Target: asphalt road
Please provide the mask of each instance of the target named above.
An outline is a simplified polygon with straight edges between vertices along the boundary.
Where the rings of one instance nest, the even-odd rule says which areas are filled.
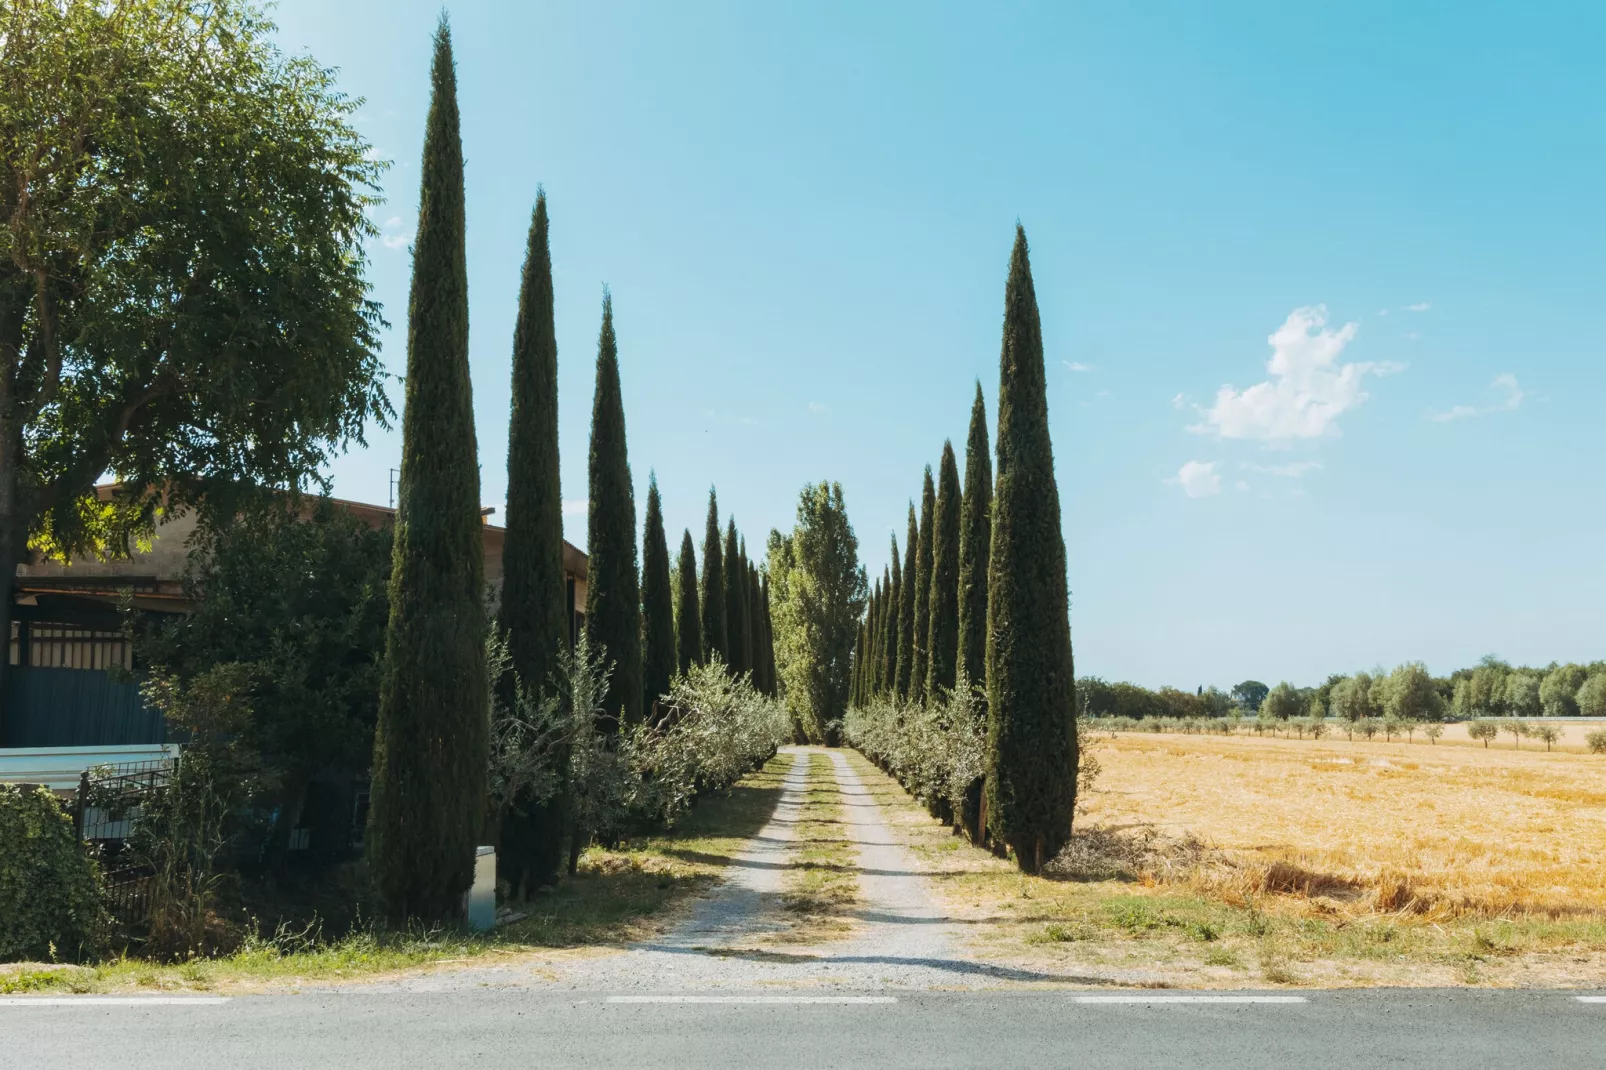
[[[1021,1067],[1368,1068],[1598,1068],[1606,1064],[1606,995],[1588,1003],[1569,992],[1376,990],[1239,994],[1305,1002],[1218,1002],[1226,994],[1116,991],[873,992],[858,996],[835,992],[692,993],[651,996],[487,988],[444,993],[341,992],[239,997],[221,1002],[92,1002],[84,998],[61,1004],[0,1000],[0,1066],[8,1068],[158,1068],[340,1067],[344,1070],[410,1067],[726,1067],[804,1069],[818,1067]],[[1209,1002],[1095,1002],[1089,1000],[1174,1000],[1178,995]]]

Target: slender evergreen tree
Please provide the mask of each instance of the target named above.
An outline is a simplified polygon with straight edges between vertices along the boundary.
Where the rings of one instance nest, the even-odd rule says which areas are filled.
[[[924,470],[919,527],[919,541],[916,553],[914,624],[914,660],[910,684],[911,700],[916,704],[924,704],[927,698],[926,686],[929,661],[930,599],[933,556],[935,493],[931,469],[929,465]]]
[[[513,340],[511,401],[502,585],[498,625],[507,644],[513,675],[503,683],[504,700],[511,699],[513,677],[532,692],[550,687],[558,657],[568,644],[570,626],[562,559],[563,536],[558,437],[557,358],[547,200],[539,189],[529,232]],[[514,800],[497,835],[499,878],[520,894],[555,878],[561,866],[567,790],[561,788],[548,802],[527,796]],[[553,754],[553,770],[561,777],[568,766],[567,753]]]
[[[935,503],[928,633],[929,659],[926,693],[929,701],[935,701],[952,690],[956,681],[958,641],[958,579],[961,499],[962,495],[956,461],[951,442],[945,442],[939,466],[938,495]]]
[[[960,527],[959,605],[959,662],[971,687],[980,688],[985,696],[986,672],[988,565],[992,516],[992,466],[983,395],[978,380],[967,441],[965,479]],[[978,843],[983,840],[982,809],[984,778],[979,776],[970,784],[956,819],[970,839]],[[986,702],[980,703],[981,717],[985,717]]]
[[[773,697],[779,696],[779,686],[775,654],[773,619],[771,608],[770,583],[767,575],[763,578],[762,589],[764,632],[765,677],[767,682],[767,694]]]
[[[891,684],[889,669],[892,659],[888,656],[891,646],[889,639],[896,627],[895,620],[896,595],[889,570],[884,566],[881,584],[882,596],[878,626],[876,677],[876,695],[885,696]],[[893,564],[897,563],[894,545]]]
[[[997,476],[989,570],[987,672],[989,713],[986,762],[987,817],[990,837],[1011,847],[1022,870],[1035,873],[1057,854],[1070,836],[1076,796],[1077,754],[1074,669],[1068,613],[1066,561],[1048,421],[1042,335],[1024,231],[1018,224],[1007,285],[998,399]]]
[[[605,292],[599,340],[589,462],[588,567],[585,628],[591,650],[602,655],[613,666],[603,707],[608,717],[620,717],[629,725],[642,721],[643,680],[641,602],[637,562],[633,490],[627,457],[626,434],[611,296]]]
[[[890,599],[886,624],[884,663],[885,682],[884,691],[888,697],[896,698],[898,693],[898,666],[902,629],[902,567],[895,536],[891,537],[890,555],[891,573]]]
[[[702,664],[702,629],[697,586],[698,579],[694,545],[689,530],[684,530],[679,554],[677,577],[677,644],[676,669],[679,674],[686,674],[693,666]]]
[[[662,517],[660,496],[654,472],[650,477],[644,534],[642,568],[642,667],[644,686],[642,709],[649,715],[655,715],[657,702],[668,692],[676,667],[674,610],[667,542]]]
[[[703,651],[705,664],[717,659],[726,660],[727,642],[727,621],[725,613],[723,555],[721,544],[717,499],[715,491],[711,486],[703,547],[703,571],[701,579],[701,598]]]
[[[866,630],[866,645],[864,653],[864,667],[861,684],[860,703],[864,702],[874,695],[877,685],[875,669],[879,663],[880,617],[882,609],[882,582],[878,577],[874,582],[865,622]]]
[[[740,579],[741,571],[737,532],[732,518],[728,518],[723,550],[724,582],[721,594],[723,603],[727,636],[725,652],[726,662],[733,677],[749,669],[744,660],[744,650],[741,587]]]
[[[468,356],[468,309],[463,162],[450,31],[443,15],[435,36],[430,107],[426,123],[410,298],[400,485],[394,535],[384,667],[380,689],[367,843],[369,866],[384,911],[393,922],[441,922],[460,914],[463,894],[472,882],[476,845],[484,818],[489,748],[489,698],[485,657],[483,545],[478,462]]]
[[[754,677],[754,686],[762,690],[765,685],[764,677],[763,636],[764,627],[759,580],[757,568],[749,561],[746,567],[747,583],[746,610],[749,620],[748,637],[749,641],[751,670]]]
[[[992,514],[992,468],[983,395],[978,380],[967,441],[965,478],[960,522],[959,565],[959,662],[973,686],[984,686],[986,681],[987,580]]]
[[[918,520],[912,501],[909,506],[903,569],[903,579],[899,600],[897,661],[895,691],[898,701],[909,701],[912,695],[911,681],[915,658],[914,647],[916,631],[914,624],[916,605],[916,557],[919,540]]]

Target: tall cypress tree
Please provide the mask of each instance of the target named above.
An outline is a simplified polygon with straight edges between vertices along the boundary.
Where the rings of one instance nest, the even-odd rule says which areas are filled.
[[[394,921],[442,921],[460,914],[463,894],[472,882],[476,846],[484,816],[489,748],[489,699],[485,658],[483,528],[468,351],[468,310],[463,163],[450,32],[444,15],[435,34],[431,99],[422,158],[420,204],[408,314],[407,368],[399,498],[394,534],[384,666],[380,689],[367,843],[370,871],[386,913]]]
[[[939,487],[935,503],[928,633],[929,659],[926,693],[929,701],[935,701],[953,689],[956,678],[958,641],[958,581],[961,491],[956,461],[951,442],[945,442],[939,466]]]
[[[878,577],[874,583],[865,622],[866,632],[866,641],[863,677],[861,685],[860,702],[864,702],[874,695],[877,684],[874,670],[879,660],[880,616],[882,609],[882,583]]]
[[[633,490],[628,463],[625,426],[611,297],[605,291],[599,339],[589,461],[588,568],[585,628],[591,651],[606,658],[613,666],[603,707],[609,717],[621,716],[627,725],[641,722],[643,686],[641,603],[637,563]]]
[[[916,631],[915,627],[916,557],[920,536],[916,512],[911,501],[909,508],[903,568],[903,583],[900,595],[896,685],[896,694],[899,701],[910,701],[913,691],[911,684],[915,657],[914,646]]]
[[[741,579],[742,567],[739,552],[737,533],[733,517],[728,519],[723,551],[724,571],[724,582],[722,594],[727,635],[726,650],[726,661],[733,677],[751,668],[745,662],[742,611]]]
[[[726,659],[727,643],[727,622],[725,613],[723,555],[721,544],[717,498],[711,486],[703,546],[703,571],[701,581],[702,630],[704,663]]]
[[[676,667],[675,624],[668,549],[655,473],[650,476],[643,545],[642,574],[642,636],[643,710],[651,714],[659,700],[668,692]]]
[[[764,686],[763,629],[763,620],[759,580],[757,568],[749,561],[746,567],[747,580],[746,599],[746,610],[749,620],[748,634],[751,666],[754,678],[754,686],[762,690]]]
[[[765,662],[765,678],[767,682],[767,694],[774,697],[779,695],[774,643],[773,619],[771,610],[770,587],[767,574],[762,581],[762,594],[764,630],[763,655]]]
[[[886,626],[887,631],[884,668],[885,676],[885,692],[890,699],[898,697],[898,667],[902,628],[902,598],[903,594],[902,567],[895,535],[890,538],[891,579],[889,611]]]
[[[513,343],[503,581],[498,620],[516,679],[533,692],[547,688],[570,636],[563,557],[563,537],[558,436],[557,360],[547,200],[539,189],[528,237]],[[516,799],[504,817],[498,840],[498,877],[519,893],[555,877],[561,865],[565,791],[560,790],[552,800],[542,803],[531,797]],[[556,754],[552,762],[559,773],[567,767],[567,754]]]
[[[985,686],[986,678],[987,579],[992,515],[992,468],[983,395],[978,380],[967,441],[965,478],[960,522],[959,565],[959,661],[973,686]]]
[[[891,685],[889,670],[891,663],[889,638],[895,628],[895,615],[896,595],[889,570],[884,566],[881,588],[882,592],[881,609],[878,621],[877,662],[875,667],[877,696],[884,696]],[[894,546],[893,563],[897,564]]]
[[[738,599],[740,606],[740,643],[744,667],[751,673],[756,673],[753,626],[753,609],[749,595],[748,574],[750,568],[744,536],[739,536],[738,559],[740,563],[740,569],[737,575]]]
[[[1057,854],[1070,836],[1076,795],[1077,757],[1074,668],[1068,614],[1066,561],[1048,421],[1041,327],[1023,228],[1018,225],[1007,284],[998,399],[997,474],[989,574],[987,654],[988,710],[986,781],[989,831],[995,840],[1011,847],[1022,870],[1035,873]]]
[[[685,674],[695,665],[702,665],[702,629],[697,587],[698,578],[694,546],[689,530],[684,530],[679,554],[677,575],[676,654],[676,668],[678,673]]]
[[[925,468],[922,488],[919,539],[916,556],[914,661],[910,685],[911,699],[915,704],[923,704],[927,699],[926,685],[930,653],[930,602],[934,536],[935,491],[930,465]]]

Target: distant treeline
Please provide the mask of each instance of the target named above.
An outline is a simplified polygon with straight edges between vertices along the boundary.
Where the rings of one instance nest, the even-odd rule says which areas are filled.
[[[1391,716],[1408,720],[1434,720],[1496,716],[1523,717],[1606,716],[1606,660],[1585,665],[1552,663],[1546,667],[1513,666],[1490,655],[1474,666],[1436,678],[1419,662],[1404,663],[1394,669],[1331,675],[1319,686],[1299,687],[1285,681],[1272,687],[1256,680],[1245,680],[1227,691],[1202,685],[1191,692],[1168,686],[1153,690],[1127,682],[1111,683],[1095,676],[1078,679],[1078,700],[1082,714],[1097,717],[1166,717],[1181,718],[1220,717],[1233,712],[1261,714],[1280,720],[1303,716],[1336,717],[1352,721]]]

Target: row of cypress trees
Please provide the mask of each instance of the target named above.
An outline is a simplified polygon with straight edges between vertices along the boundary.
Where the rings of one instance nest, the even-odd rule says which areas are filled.
[[[897,539],[893,536],[890,565],[876,581],[856,640],[852,700],[857,705],[882,696],[916,704],[939,700],[955,686],[961,668],[973,685],[985,681],[986,574],[990,533],[992,492],[991,463],[984,398],[978,381],[966,449],[966,477],[962,487],[952,441],[944,441],[935,482],[929,465],[924,473],[919,513],[910,502],[904,561],[900,567]]]
[[[367,844],[370,869],[385,912],[395,922],[444,920],[458,915],[484,829],[490,732],[482,516],[469,365],[463,159],[450,29],[443,15],[435,36],[410,296],[402,458]],[[656,476],[650,482],[640,565],[611,294],[605,292],[599,333],[589,455],[588,565],[584,628],[591,649],[613,663],[605,703],[611,725],[640,723],[669,689],[673,675],[717,656],[771,695],[776,685],[767,586],[732,521],[721,544],[713,492],[700,597],[690,532],[683,537],[677,578],[670,566]],[[569,637],[558,444],[557,353],[547,200],[540,190],[531,218],[513,342],[504,577],[495,626],[506,638],[513,676],[532,689],[551,684]],[[524,891],[557,876],[571,822],[566,791],[552,801],[516,800],[500,829],[499,876]]]
[[[856,642],[854,702],[886,697],[914,706],[939,701],[954,687],[960,668],[972,685],[985,683],[987,728],[984,835],[1000,850],[1007,846],[1023,870],[1037,873],[1069,839],[1074,811],[1078,761],[1066,560],[1049,430],[1041,328],[1025,233],[1018,224],[1007,281],[998,402],[995,479],[988,451],[985,406],[978,382],[967,441],[965,481],[961,488],[951,443],[945,443],[935,487],[929,465],[925,471],[918,517],[911,501],[901,569],[894,537],[890,567],[877,582]]]

